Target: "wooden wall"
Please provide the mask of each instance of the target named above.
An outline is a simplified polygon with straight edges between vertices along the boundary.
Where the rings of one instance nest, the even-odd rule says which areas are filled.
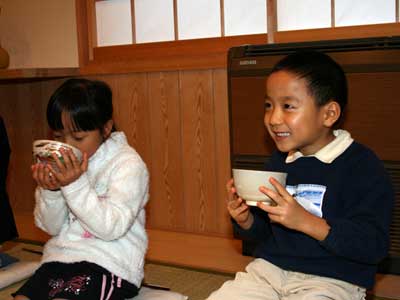
[[[8,176],[8,182],[7,186],[11,204],[16,215],[19,211],[26,212],[32,212],[34,204],[33,192],[35,185],[34,181],[32,180],[30,167],[32,163],[32,143],[35,139],[47,137],[48,133],[47,125],[45,119],[46,101],[54,90],[62,81],[60,80],[51,80],[47,81],[43,81],[11,83],[0,83],[0,113],[4,120],[6,126],[11,148],[11,157]]]
[[[400,84],[400,72],[359,72],[346,74],[349,85],[348,105],[345,112],[344,129],[348,130],[354,139],[370,147],[382,160],[393,161],[400,161],[400,135],[392,133],[398,129],[397,118],[400,114],[400,106],[397,95]],[[232,124],[233,134],[232,146],[234,154],[251,155],[257,155],[262,156],[271,154],[275,147],[265,130],[263,122],[264,115],[263,110],[266,76],[259,76],[255,77],[232,78],[232,97],[233,101],[232,110],[233,120]]]
[[[109,83],[114,93],[115,120],[119,129],[125,131],[131,145],[137,149],[147,164],[151,175],[151,197],[147,209],[147,228],[153,229],[231,238],[232,234],[229,218],[225,205],[225,183],[230,175],[230,163],[227,82],[226,69],[211,69],[210,70],[133,73],[92,77]],[[49,79],[24,82],[0,82],[0,113],[4,118],[7,128],[12,150],[8,181],[8,189],[14,213],[31,215],[34,205],[33,193],[35,185],[31,178],[30,167],[32,161],[31,150],[32,140],[49,137],[45,116],[45,110],[49,96],[65,79]],[[386,73],[358,73],[349,74],[350,86],[350,100],[348,118],[346,125],[356,139],[372,147],[383,160],[399,160],[400,137],[394,132],[398,128],[395,117],[400,114],[400,108],[396,97],[399,80],[398,72]],[[255,135],[249,133],[241,136],[245,138],[254,139]],[[22,238],[34,239],[29,233]],[[260,130],[260,141],[265,137]],[[248,140],[245,145],[255,144]]]
[[[147,228],[226,237],[231,237],[231,228],[225,205],[225,183],[230,175],[228,112],[226,72],[223,68],[202,71],[179,71],[123,74],[119,75],[103,75],[91,78],[103,80],[111,85],[114,95],[115,119],[118,129],[125,131],[131,144],[141,155],[147,164],[151,175],[151,196],[147,211]],[[63,79],[13,83],[0,84],[0,112],[6,123],[12,150],[8,187],[11,201],[15,213],[31,213],[34,206],[33,194],[34,186],[30,173],[31,157],[31,145],[33,140],[48,137],[45,113],[48,98]]]

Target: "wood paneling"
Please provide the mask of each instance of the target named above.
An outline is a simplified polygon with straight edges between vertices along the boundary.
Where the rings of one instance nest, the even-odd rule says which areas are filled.
[[[150,111],[150,123],[152,135],[152,145],[151,154],[152,158],[151,179],[151,201],[147,207],[148,221],[149,227],[154,228],[184,231],[185,227],[184,195],[182,187],[184,182],[182,164],[182,137],[181,126],[182,122],[181,107],[181,101],[179,89],[179,72],[158,72],[149,74],[148,78],[149,82],[148,94],[151,100]]]
[[[228,100],[227,83],[227,73],[224,69],[214,70],[213,77],[214,85],[213,89],[214,97],[215,125],[215,147],[216,159],[215,163],[216,169],[216,192],[214,197],[216,204],[217,228],[217,232],[226,233],[230,233],[232,229],[230,220],[230,216],[226,208],[226,181],[231,177],[230,154],[229,125]]]
[[[6,124],[11,150],[11,156],[8,179],[8,190],[13,209],[17,211],[32,211],[34,204],[33,195],[34,183],[31,178],[30,167],[32,160],[32,143],[35,139],[48,137],[48,132],[45,120],[45,112],[47,100],[56,87],[60,84],[61,80],[50,80],[27,83],[5,84],[0,84],[0,112]]]
[[[109,84],[113,90],[114,118],[117,128],[125,132],[129,142],[140,154],[149,168],[151,177],[150,190],[150,200],[147,209],[147,228],[232,237],[230,222],[225,207],[225,183],[230,177],[228,111],[227,104],[226,71],[220,68],[204,71],[188,71],[137,73],[92,76],[91,78],[103,80]],[[31,178],[30,167],[32,161],[31,154],[31,145],[33,140],[48,137],[45,110],[50,95],[63,80],[59,79],[0,85],[0,112],[4,117],[9,131],[12,153],[8,188],[15,214],[33,210],[33,195],[35,184]]]
[[[182,124],[183,138],[183,154],[182,159],[184,178],[184,184],[183,186],[185,199],[192,199],[185,203],[185,211],[188,230],[194,232],[198,231],[211,232],[216,230],[215,200],[216,182],[210,179],[215,177],[216,172],[214,109],[213,105],[212,82],[212,71],[190,71],[188,72],[181,72],[181,77],[180,82],[182,94],[182,113],[185,117]]]
[[[117,129],[125,132],[127,136],[129,143],[139,152],[150,169],[151,167],[151,158],[150,154],[151,144],[151,138],[149,114],[149,100],[147,92],[147,73],[136,73],[132,74],[115,75],[104,77],[95,77],[97,79],[103,80],[108,83],[113,91],[114,117]]]

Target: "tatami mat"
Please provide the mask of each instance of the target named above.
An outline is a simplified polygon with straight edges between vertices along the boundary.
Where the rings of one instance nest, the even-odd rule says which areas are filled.
[[[189,296],[189,300],[204,300],[213,291],[219,288],[224,282],[233,278],[234,274],[225,274],[205,271],[182,267],[174,266],[152,262],[147,262],[145,266],[145,283],[168,288],[173,291]],[[3,250],[9,254],[16,257],[24,261],[40,260],[40,254],[36,253],[42,251],[42,246],[28,243],[8,243]],[[12,300],[11,293],[15,292],[26,280],[23,280],[0,290],[0,300]],[[368,300],[384,300],[389,299],[369,296]]]

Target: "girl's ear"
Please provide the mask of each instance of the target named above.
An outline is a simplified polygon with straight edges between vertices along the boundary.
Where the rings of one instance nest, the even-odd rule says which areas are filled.
[[[341,109],[339,104],[335,101],[329,101],[324,107],[324,125],[327,127],[332,127],[336,122],[339,118],[341,114]]]
[[[112,131],[113,126],[114,124],[113,125],[113,120],[111,119],[108,121],[107,121],[103,128],[103,136],[104,140],[108,138],[110,135]]]

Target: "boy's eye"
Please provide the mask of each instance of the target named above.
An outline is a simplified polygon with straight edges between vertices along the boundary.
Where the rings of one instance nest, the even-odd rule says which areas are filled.
[[[291,109],[295,108],[292,104],[286,103],[285,105],[284,103],[284,108],[287,109]]]
[[[272,106],[272,104],[268,102],[265,102],[264,104],[264,108],[267,110],[271,108]]]

